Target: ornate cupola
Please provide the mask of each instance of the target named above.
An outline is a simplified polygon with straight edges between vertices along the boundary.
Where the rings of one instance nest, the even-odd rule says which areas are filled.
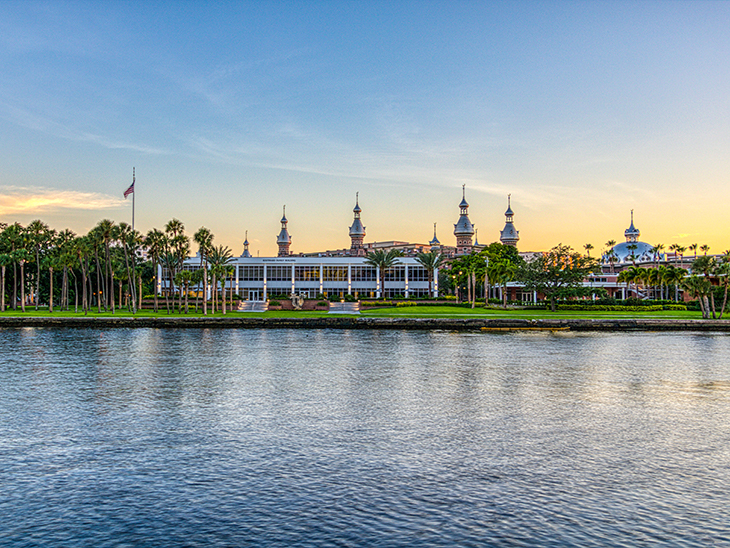
[[[470,221],[468,215],[469,204],[465,201],[465,185],[463,185],[463,197],[459,206],[460,208],[460,216],[458,221],[455,225],[454,235],[456,236],[456,255],[465,255],[471,253],[473,247],[472,242],[472,238],[475,233],[474,227]]]
[[[277,255],[280,257],[290,256],[290,252],[291,238],[288,232],[287,227],[288,222],[285,215],[285,205],[283,211],[283,216],[281,220],[281,230],[277,238],[277,242],[279,250]]]
[[[629,228],[625,231],[626,243],[633,243],[637,242],[640,235],[640,231],[634,227],[633,218],[633,208],[631,211],[631,223]]]
[[[243,258],[250,258],[251,256],[249,249],[249,242],[247,238],[247,230],[246,232],[245,239],[243,243],[244,245],[244,251],[242,255]]]
[[[516,246],[519,239],[519,233],[515,228],[513,222],[513,217],[514,213],[511,209],[511,195],[508,195],[508,207],[505,213],[506,223],[504,228],[500,234],[500,242],[505,245]]]
[[[434,223],[434,233],[433,238],[429,243],[430,246],[433,251],[438,251],[440,248],[441,244],[436,235],[436,223]]]
[[[352,225],[349,229],[349,234],[351,241],[350,256],[365,256],[366,252],[363,244],[366,233],[360,218],[361,210],[359,206],[359,193],[356,193],[356,205],[353,210],[354,214],[354,220]]]

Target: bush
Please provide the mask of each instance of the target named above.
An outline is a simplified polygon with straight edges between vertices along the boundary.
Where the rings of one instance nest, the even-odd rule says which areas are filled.
[[[325,307],[329,304],[328,303],[327,301],[320,301],[316,303],[316,306],[320,306]]]
[[[341,299],[342,298],[338,295],[340,294],[333,294],[335,293],[328,295],[328,300],[331,302],[339,302]]]
[[[357,298],[354,295],[348,294],[344,297],[345,302],[357,302]]]
[[[383,300],[381,301],[361,301],[361,306],[368,307],[379,307],[392,306],[395,304],[391,301],[387,301]]]
[[[269,301],[269,306],[281,306],[281,303],[279,301],[273,300],[271,301]]]
[[[396,307],[403,307],[418,306],[418,303],[411,301],[402,301],[404,302],[400,302],[396,303]]]

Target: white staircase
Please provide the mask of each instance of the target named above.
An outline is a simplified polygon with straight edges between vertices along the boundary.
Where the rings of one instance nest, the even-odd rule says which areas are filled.
[[[240,301],[237,310],[239,312],[266,312],[268,309],[268,303],[265,301]]]
[[[360,314],[360,309],[359,302],[332,302],[329,306],[328,314]]]

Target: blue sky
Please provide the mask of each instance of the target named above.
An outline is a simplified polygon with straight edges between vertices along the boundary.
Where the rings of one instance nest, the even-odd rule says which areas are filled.
[[[145,231],[177,216],[191,232],[205,224],[238,254],[247,229],[253,253],[274,254],[282,206],[286,203],[294,252],[347,247],[355,193],[359,191],[368,240],[428,241],[436,221],[440,240],[451,245],[463,183],[481,244],[495,241],[502,226],[509,192],[523,250],[545,249],[559,243],[600,247],[609,239],[621,240],[632,208],[643,240],[652,243],[708,243],[716,253],[730,247],[730,232],[726,227],[730,165],[730,3],[718,2],[188,2],[3,2],[0,23],[0,221],[43,219],[54,227],[86,231],[101,218],[130,221],[130,201],[121,198],[137,167],[137,229]]]

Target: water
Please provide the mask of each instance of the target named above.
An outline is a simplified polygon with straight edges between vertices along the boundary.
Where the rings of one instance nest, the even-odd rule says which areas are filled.
[[[0,329],[0,546],[53,546],[730,546],[730,337],[719,334],[589,334],[264,330],[174,330]]]

